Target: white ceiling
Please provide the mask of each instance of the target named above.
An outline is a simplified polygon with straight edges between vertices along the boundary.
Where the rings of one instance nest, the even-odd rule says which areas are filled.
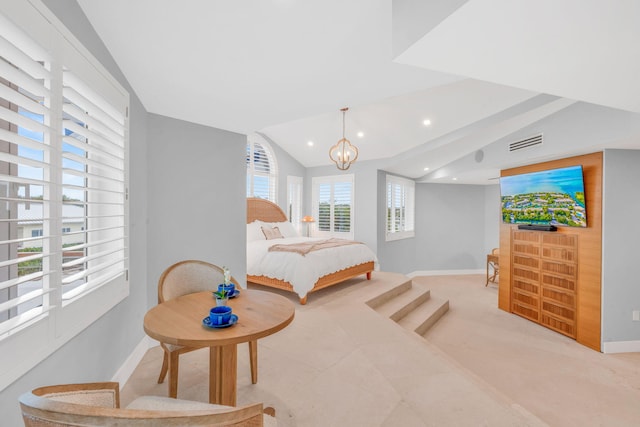
[[[633,0],[609,0],[605,2],[590,0],[471,0],[462,6],[397,58],[398,62],[545,93],[640,113],[640,51],[637,46],[640,41],[640,2]]]
[[[346,135],[359,150],[362,159],[377,159],[395,156],[420,145],[434,146],[437,139],[451,132],[485,118],[537,95],[531,92],[468,79],[382,100],[351,108],[346,114]],[[286,150],[306,166],[318,166],[327,164],[329,147],[340,139],[342,130],[342,117],[339,112],[333,112],[267,127],[262,132],[276,142],[287,141]],[[435,166],[431,161],[427,161],[419,170]],[[422,123],[428,118],[432,125],[426,126]],[[307,141],[315,142],[312,148],[308,146]],[[364,135],[361,139],[357,135],[360,130]]]
[[[462,161],[480,149],[492,154],[490,147],[533,127],[540,132],[561,112],[579,108],[579,100],[621,110],[615,137],[602,132],[598,147],[640,148],[639,128],[640,114],[640,24],[640,2],[616,0],[604,2],[577,0],[475,0],[450,2],[403,0],[227,0],[112,0],[108,2],[77,0],[148,111],[159,114],[242,133],[262,132],[306,166],[329,165],[328,150],[342,135],[340,107],[348,106],[346,135],[360,150],[359,160],[388,159],[387,170],[427,181],[449,182],[456,173],[462,183],[486,183],[502,169],[522,163],[504,153],[470,165]],[[551,142],[542,150],[533,149],[525,156],[528,163],[554,156]],[[401,40],[406,49],[394,58],[393,37],[400,41],[402,29],[411,28],[413,43]],[[569,151],[561,147],[554,152],[563,156],[581,151],[579,146]],[[621,124],[630,123],[628,133],[621,132]],[[422,124],[424,119],[432,120],[428,128]],[[392,29],[392,8],[397,12]],[[465,171],[453,166],[465,163]],[[583,117],[591,122],[598,117]]]

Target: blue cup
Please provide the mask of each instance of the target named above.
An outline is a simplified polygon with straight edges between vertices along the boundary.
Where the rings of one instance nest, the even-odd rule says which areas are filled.
[[[227,292],[227,296],[232,296],[235,291],[235,286],[233,283],[229,283],[228,285],[223,284],[219,284],[218,287],[218,291],[220,291],[224,290]]]
[[[228,306],[217,306],[210,309],[210,314],[209,316],[211,325],[224,325],[229,324],[230,320],[231,320],[232,308]]]

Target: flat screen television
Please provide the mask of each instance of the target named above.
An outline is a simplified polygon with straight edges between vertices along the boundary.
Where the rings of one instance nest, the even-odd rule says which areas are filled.
[[[583,227],[587,226],[583,173],[581,165],[529,173],[501,177],[500,182],[502,217],[503,222],[513,224],[526,224]]]

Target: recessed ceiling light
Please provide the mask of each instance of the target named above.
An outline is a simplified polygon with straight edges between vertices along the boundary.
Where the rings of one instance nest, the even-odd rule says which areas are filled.
[[[431,120],[427,119],[426,118],[423,122],[424,126],[430,126],[431,124]]]
[[[455,177],[452,178],[453,181],[457,181],[457,178]]]
[[[357,133],[357,136],[360,138],[364,137],[364,132],[361,131]]]
[[[313,146],[314,144],[314,142],[312,141],[308,141],[307,144],[309,147]]]
[[[424,170],[424,171],[428,171],[429,169],[429,167],[425,167]]]

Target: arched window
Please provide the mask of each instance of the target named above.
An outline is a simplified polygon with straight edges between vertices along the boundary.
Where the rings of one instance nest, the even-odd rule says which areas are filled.
[[[247,170],[247,197],[256,197],[266,199],[276,203],[277,171],[277,165],[275,157],[271,148],[264,138],[256,134],[248,135],[247,142],[246,162]]]

